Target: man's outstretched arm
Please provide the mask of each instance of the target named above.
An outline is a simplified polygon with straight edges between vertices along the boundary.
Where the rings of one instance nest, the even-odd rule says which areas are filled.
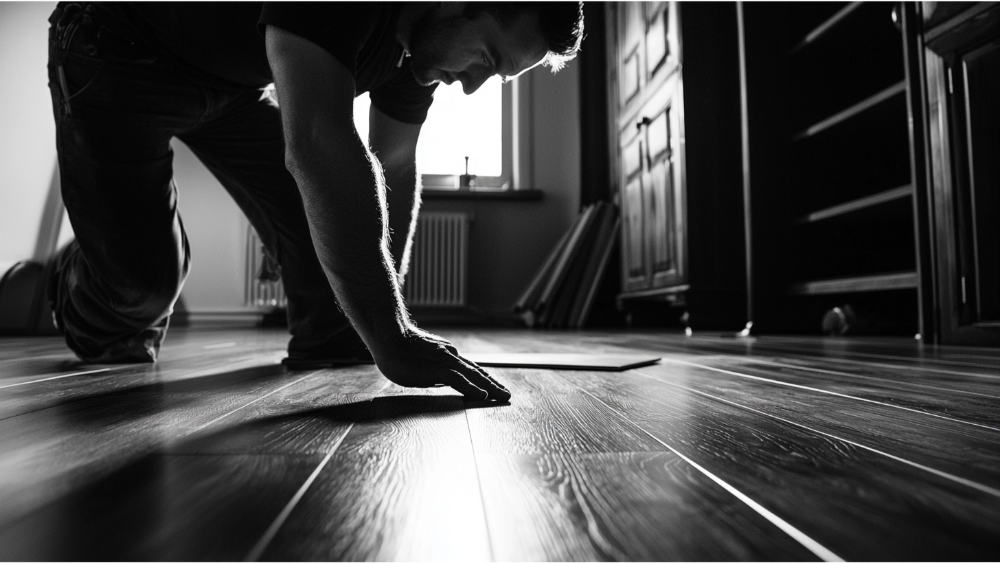
[[[385,114],[372,104],[370,109],[369,126],[369,144],[372,151],[382,164],[386,186],[386,198],[389,223],[389,248],[402,284],[407,270],[411,246],[420,204],[420,195],[417,182],[416,151],[421,125],[400,122]]]
[[[277,27],[267,26],[266,47],[280,104],[286,147],[286,163],[301,192],[312,237],[320,261],[339,302],[372,353],[381,372],[392,381],[403,386],[426,387],[443,384],[454,388],[470,399],[507,400],[511,395],[481,368],[462,358],[450,344],[413,326],[402,303],[387,243],[387,222],[384,181],[378,160],[371,155],[355,130],[353,119],[354,78],[338,60],[314,43]]]

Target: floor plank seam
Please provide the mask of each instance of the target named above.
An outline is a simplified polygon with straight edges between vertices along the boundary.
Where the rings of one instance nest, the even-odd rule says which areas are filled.
[[[48,381],[70,377],[105,372],[115,369],[123,369],[129,366],[122,366],[115,368],[104,368],[86,371],[77,372],[38,379],[6,385],[0,385],[0,389],[4,389]]]
[[[584,388],[577,386],[582,392],[597,401],[621,419],[660,444],[676,455],[738,499],[807,549],[823,561],[836,562],[845,560],[809,536],[767,509],[734,487],[712,473],[659,438],[654,435],[619,411],[606,403],[598,397]],[[637,373],[634,369],[629,371]]]
[[[878,454],[949,480],[978,490],[996,497],[1000,498],[1000,490],[983,484],[924,465],[865,445],[860,443],[794,422],[772,414],[694,389],[667,381],[652,375],[635,371],[638,375],[715,400],[809,431]]]
[[[468,409],[465,409],[464,414],[466,425],[472,450],[474,465],[476,472],[476,478],[482,506],[484,523],[486,528],[486,532],[488,545],[488,550],[490,561],[496,561],[495,552],[493,546],[493,538],[489,522],[488,513],[486,509],[486,500],[483,488],[482,472],[480,470],[479,457],[476,450],[475,441],[472,434],[471,424],[469,420]]]
[[[929,416],[950,422],[969,425],[993,431],[1000,432],[1000,428],[962,420],[892,404],[817,388],[751,375],[681,360],[664,358],[665,361],[686,365],[729,375],[756,380],[772,384],[790,387],[839,397],[901,410],[925,416]]]
[[[285,385],[271,391],[247,403],[212,420],[196,428],[183,437],[188,437],[217,422],[255,403],[264,399],[273,394],[311,378],[322,372],[322,370],[318,370],[301,377]]]
[[[909,381],[890,379],[882,379],[871,376],[823,369],[819,368],[789,364],[755,358],[745,357],[740,357],[739,360],[770,366],[786,368],[817,373],[880,383],[884,385],[891,384],[902,386],[909,386],[945,392],[970,395],[993,399],[1000,399],[1000,395],[990,395],[971,391],[918,383]]]
[[[758,345],[759,350],[754,350],[751,346],[735,351],[730,347],[720,351],[715,348],[709,348],[716,354],[723,354],[734,357],[740,357],[755,354],[777,354],[813,360],[836,361],[876,365],[896,369],[917,369],[925,371],[936,371],[932,366],[904,366],[888,364],[874,364],[867,360],[832,357],[828,356],[826,351],[776,345],[769,342]],[[938,363],[944,366],[957,366],[991,370],[996,369],[994,364],[988,364],[965,362],[944,359],[898,356],[847,351],[843,354],[865,358],[869,357],[904,362]],[[660,340],[656,340],[651,343],[659,350],[675,351],[680,353],[705,352],[699,345],[704,346],[706,342],[696,342],[692,345],[680,345]],[[963,375],[980,376],[996,380],[999,376],[974,374],[941,370],[940,373],[951,373]]]
[[[257,562],[263,553],[304,495],[334,455],[347,436],[355,426],[355,422],[351,422],[347,429],[293,496],[263,534],[254,545],[242,561],[251,562]]]
[[[304,496],[313,483],[338,450],[341,445],[356,425],[356,421],[352,421],[343,433],[333,445],[330,450],[313,471],[258,540],[244,558],[244,562],[257,562],[299,502]],[[373,396],[379,397],[389,386],[390,382],[386,381],[382,387]],[[369,398],[368,403],[374,400]]]

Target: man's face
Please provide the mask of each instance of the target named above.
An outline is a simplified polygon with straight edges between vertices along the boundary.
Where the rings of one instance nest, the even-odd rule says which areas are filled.
[[[414,27],[410,44],[411,57],[410,62],[411,69],[418,83],[425,85],[441,82],[449,84],[459,80],[466,95],[473,93],[489,78],[495,75],[515,76],[539,64],[547,53],[546,45],[537,30],[537,14],[528,12],[519,16],[505,29],[490,15],[481,12],[468,19],[461,15],[426,14]]]

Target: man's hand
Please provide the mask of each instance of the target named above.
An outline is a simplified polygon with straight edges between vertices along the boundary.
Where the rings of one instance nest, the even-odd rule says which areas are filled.
[[[462,357],[451,343],[446,340],[412,326],[401,347],[382,361],[376,359],[379,370],[391,381],[404,387],[418,387],[449,386],[463,394],[468,400],[482,400],[509,401],[511,393],[475,363]]]

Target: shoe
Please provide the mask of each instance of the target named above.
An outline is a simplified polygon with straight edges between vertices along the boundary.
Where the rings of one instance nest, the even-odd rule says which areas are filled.
[[[359,353],[349,357],[330,357],[308,356],[298,356],[290,355],[282,359],[281,363],[292,370],[307,370],[333,368],[354,365],[374,365],[375,361],[369,352],[366,349],[365,353]]]
[[[373,365],[375,361],[367,347],[354,330],[348,327],[348,331],[343,332],[335,352],[329,345],[320,350],[314,350],[289,352],[288,356],[282,360],[282,364],[293,370],[301,370],[320,369],[353,365]]]
[[[61,283],[61,273],[70,258],[79,248],[78,242],[74,239],[55,254],[46,265],[44,276],[46,276],[46,296],[51,311],[52,321],[59,334],[64,334],[64,327],[61,314],[62,308],[59,299],[59,290]]]

